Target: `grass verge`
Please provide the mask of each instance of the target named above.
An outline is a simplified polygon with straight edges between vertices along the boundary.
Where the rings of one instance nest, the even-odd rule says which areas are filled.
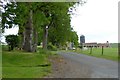
[[[2,77],[5,78],[41,78],[49,74],[50,72],[51,74],[51,65],[48,59],[49,54],[50,55],[52,55],[47,52],[43,51],[43,54],[42,52],[32,53],[25,52],[21,51],[17,51],[15,50],[10,52],[6,51],[3,51],[2,54]]]
[[[79,49],[75,50],[66,50],[68,51],[62,50],[62,52],[75,52],[79,54],[85,54],[86,55],[95,57],[100,58],[111,60],[116,61],[120,60],[120,58],[118,56],[118,48],[104,48],[103,55],[102,54],[102,48],[93,48],[92,51],[91,55],[90,53],[90,49],[83,50]]]
[[[99,58],[110,59],[108,60],[118,61],[118,48],[104,48],[103,52],[103,56],[102,53],[102,49],[100,48],[93,48],[92,51],[91,55],[90,53],[90,49],[84,50],[78,50],[73,52],[75,52],[88,55],[90,56],[94,56]]]

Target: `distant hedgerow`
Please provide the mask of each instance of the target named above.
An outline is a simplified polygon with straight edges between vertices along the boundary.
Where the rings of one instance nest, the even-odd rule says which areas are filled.
[[[4,36],[6,37],[6,41],[9,47],[9,51],[13,50],[16,46],[17,48],[19,44],[19,39],[17,35],[6,35],[8,36]]]

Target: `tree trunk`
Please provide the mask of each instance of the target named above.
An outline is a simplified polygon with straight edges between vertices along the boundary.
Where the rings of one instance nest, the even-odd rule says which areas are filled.
[[[33,30],[34,32],[33,33],[34,37],[33,42],[34,43],[33,46],[33,52],[36,52],[37,50],[38,37],[38,34],[35,28]]]
[[[24,38],[24,32],[20,32],[20,28],[18,33],[19,35],[19,41],[20,39],[19,46],[19,50],[22,50],[23,49],[24,41],[25,41]]]
[[[46,51],[47,47],[47,42],[48,34],[48,30],[53,23],[53,18],[50,23],[48,24],[50,25],[45,26],[43,29],[43,49],[45,49]]]
[[[22,35],[22,41],[21,46],[22,44],[22,49],[24,49],[25,41],[25,30]]]
[[[46,27],[44,28],[43,37],[43,49],[45,49],[46,51],[47,47],[47,42],[48,32],[48,28]]]
[[[32,17],[33,13],[31,9],[29,13],[28,21],[27,25],[25,27],[25,33],[24,38],[25,36],[24,48],[23,49],[28,52],[32,52],[33,50],[33,45],[32,47],[33,41],[32,39],[33,35],[33,24]]]

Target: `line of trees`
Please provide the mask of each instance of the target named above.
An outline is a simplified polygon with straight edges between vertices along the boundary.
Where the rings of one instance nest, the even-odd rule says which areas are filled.
[[[47,43],[50,42],[54,45],[59,47],[65,45],[67,41],[70,42],[74,42],[76,46],[78,43],[78,37],[76,32],[72,30],[70,23],[70,16],[72,12],[74,3],[66,2],[68,3],[63,2],[59,3],[60,2],[46,2],[48,3],[42,2],[9,2],[6,4],[1,6],[4,10],[0,11],[2,12],[2,29],[3,33],[5,28],[11,28],[15,26],[16,25],[18,25],[19,29],[18,36],[19,34],[19,48],[24,50],[28,52],[35,52],[37,49],[37,45],[42,42],[43,44],[43,49],[47,49]],[[3,3],[2,0],[1,3]]]

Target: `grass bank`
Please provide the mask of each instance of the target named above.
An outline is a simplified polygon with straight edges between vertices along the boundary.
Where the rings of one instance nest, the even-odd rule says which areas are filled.
[[[30,53],[21,51],[17,51],[15,50],[10,52],[8,51],[3,51],[2,54],[2,77],[5,78],[41,78],[49,74],[50,72],[51,74],[51,65],[48,59],[48,56],[52,55],[54,55],[50,53],[52,52],[48,52],[47,50],[47,52],[43,50],[41,50],[35,53]]]
[[[118,56],[118,48],[104,48],[103,52],[103,56],[102,53],[102,48],[92,48],[92,52],[90,55],[91,49],[87,48],[89,49],[82,49],[84,50],[79,49],[73,50],[66,50],[68,51],[62,50],[64,52],[75,52],[79,54],[83,54],[96,57],[98,58],[102,58],[115,61],[118,61],[118,58],[120,61],[120,58]]]
[[[100,48],[93,48],[92,51],[91,55],[90,53],[91,49],[81,50],[76,50],[75,52],[87,55],[91,56],[95,56],[95,57],[107,59],[115,61],[118,61],[118,48],[104,48],[103,51],[103,56],[102,53],[102,49]]]

